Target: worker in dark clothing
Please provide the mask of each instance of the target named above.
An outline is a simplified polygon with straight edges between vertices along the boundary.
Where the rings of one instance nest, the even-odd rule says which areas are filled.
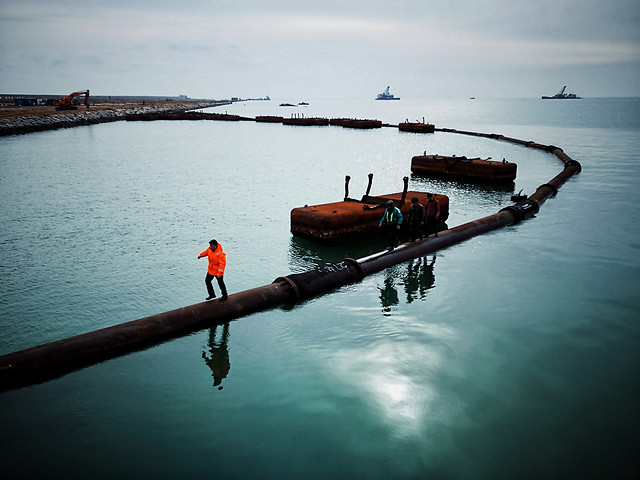
[[[422,239],[424,235],[423,234],[422,227],[424,219],[424,208],[419,202],[418,197],[413,197],[411,200],[411,205],[409,209],[408,218],[410,240],[414,241],[418,238]]]
[[[216,297],[212,283],[213,278],[216,278],[219,287],[221,291],[221,301],[227,300],[227,290],[223,278],[226,265],[226,255],[221,246],[214,238],[209,243],[209,247],[198,255],[198,259],[206,257],[208,258],[208,263],[207,274],[205,278],[205,282],[209,295],[205,300],[210,300]]]
[[[385,211],[379,224],[379,228],[383,231],[387,233],[389,244],[388,250],[393,250],[400,242],[396,234],[396,233],[400,228],[403,218],[401,211],[394,204],[393,200],[388,200],[387,202]]]
[[[437,226],[439,220],[440,212],[440,206],[438,201],[432,193],[427,193],[427,200],[425,206],[425,231],[427,236],[429,236],[432,228],[435,232],[435,237],[439,236],[438,235]]]

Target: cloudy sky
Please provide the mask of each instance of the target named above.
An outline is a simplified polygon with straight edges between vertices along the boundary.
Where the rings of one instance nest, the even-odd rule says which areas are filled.
[[[640,96],[640,0],[313,0],[0,0],[0,93],[61,94],[89,88],[94,95],[187,95],[193,98],[261,97],[268,94],[273,98],[345,98],[374,96],[390,84],[392,92],[405,97],[534,97],[555,93],[563,86],[584,97],[611,96]]]

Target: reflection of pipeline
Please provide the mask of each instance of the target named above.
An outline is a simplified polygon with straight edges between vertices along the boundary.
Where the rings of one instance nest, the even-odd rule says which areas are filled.
[[[540,186],[536,192],[527,199],[505,208],[495,214],[440,232],[439,236],[402,245],[392,251],[386,251],[357,260],[349,259],[308,272],[279,277],[271,284],[229,295],[227,302],[212,301],[197,304],[9,354],[0,357],[0,391],[40,382],[101,361],[110,358],[146,347],[174,337],[212,325],[222,323],[289,302],[310,298],[360,280],[366,276],[407,260],[420,257],[473,237],[496,229],[515,224],[536,214],[544,201],[557,193],[557,189],[573,175],[580,171],[580,164],[566,156],[563,151],[554,147],[553,153],[565,163],[565,169],[548,183]]]

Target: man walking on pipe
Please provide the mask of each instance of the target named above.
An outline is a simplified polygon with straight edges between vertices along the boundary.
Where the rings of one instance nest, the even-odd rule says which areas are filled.
[[[213,238],[209,243],[209,248],[199,254],[198,259],[206,257],[208,258],[208,264],[207,273],[205,278],[205,282],[209,295],[205,300],[211,300],[216,297],[212,283],[214,277],[217,279],[218,285],[221,291],[221,301],[227,300],[227,290],[223,278],[224,272],[226,265],[226,255],[223,250],[221,245]]]

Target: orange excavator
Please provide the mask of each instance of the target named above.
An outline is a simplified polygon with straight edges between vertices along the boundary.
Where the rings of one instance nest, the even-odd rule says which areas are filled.
[[[77,110],[77,106],[73,104],[73,100],[77,97],[81,95],[85,95],[84,105],[89,109],[89,90],[74,92],[62,98],[61,100],[54,102],[55,108],[57,110]]]

